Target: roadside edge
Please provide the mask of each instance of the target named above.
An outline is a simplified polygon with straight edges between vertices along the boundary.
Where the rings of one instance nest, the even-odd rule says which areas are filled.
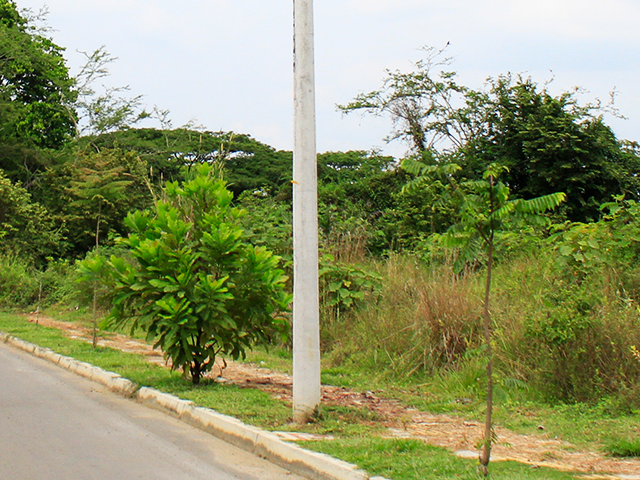
[[[246,424],[233,417],[221,414],[211,409],[197,406],[193,402],[147,387],[141,387],[116,373],[107,371],[99,367],[59,354],[48,348],[41,347],[0,331],[0,340],[37,357],[41,358],[86,378],[101,384],[111,391],[149,407],[162,411],[192,426],[208,433],[238,447],[262,457],[273,463],[311,480],[386,480],[382,477],[371,477],[357,466],[324,454],[307,450],[295,444],[285,442],[272,433]]]

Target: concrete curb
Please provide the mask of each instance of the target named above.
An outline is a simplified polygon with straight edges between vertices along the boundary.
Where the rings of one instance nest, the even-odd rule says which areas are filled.
[[[109,372],[85,362],[81,362],[71,357],[64,356],[57,353],[50,349],[37,346],[13,336],[0,332],[0,340],[33,355],[46,360],[86,378],[92,380],[105,386],[111,391],[126,397],[130,399],[139,388],[136,384],[114,372]]]
[[[382,477],[372,477],[352,464],[339,460],[327,455],[307,450],[297,445],[283,441],[274,434],[246,424],[237,419],[206,408],[195,406],[193,403],[148,387],[141,387],[113,372],[106,371],[98,367],[59,354],[47,348],[43,348],[4,333],[0,331],[0,340],[105,386],[110,390],[152,408],[160,410],[184,422],[254,454],[261,456],[273,463],[311,480],[386,480]]]

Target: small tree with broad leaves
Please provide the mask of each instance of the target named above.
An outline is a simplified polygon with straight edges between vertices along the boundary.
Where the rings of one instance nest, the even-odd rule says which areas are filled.
[[[438,177],[449,186],[448,193],[460,217],[458,223],[452,225],[443,238],[446,246],[460,249],[461,254],[454,267],[461,270],[466,260],[477,259],[481,253],[486,252],[487,272],[482,310],[484,337],[487,360],[487,389],[485,427],[480,458],[480,472],[487,476],[492,442],[494,435],[492,425],[493,393],[493,366],[492,325],[490,311],[490,296],[496,233],[508,228],[509,221],[520,220],[539,225],[547,224],[549,220],[544,213],[555,208],[566,199],[565,193],[555,193],[526,200],[522,199],[510,199],[510,188],[499,180],[501,173],[507,171],[507,167],[492,163],[485,171],[482,180],[458,181],[454,175],[462,169],[456,164],[436,165],[426,165],[417,161],[408,159],[403,161],[402,166],[408,172],[413,174],[417,177],[405,186],[406,190],[420,189],[422,185],[433,182]]]
[[[193,178],[181,185],[169,182],[165,188],[163,199],[156,201],[155,209],[129,214],[125,222],[131,232],[128,237],[119,239],[118,243],[128,249],[129,257],[94,258],[85,260],[82,270],[87,280],[98,275],[109,289],[113,307],[105,325],[129,325],[132,329],[141,328],[171,362],[174,369],[181,368],[190,374],[194,385],[198,384],[203,374],[211,370],[218,356],[225,354],[235,359],[245,356],[245,351],[255,345],[267,345],[277,337],[288,337],[289,325],[284,315],[292,298],[285,290],[286,277],[279,267],[280,259],[263,247],[256,247],[246,242],[243,230],[237,225],[243,211],[231,205],[232,195],[209,164],[192,168]]]

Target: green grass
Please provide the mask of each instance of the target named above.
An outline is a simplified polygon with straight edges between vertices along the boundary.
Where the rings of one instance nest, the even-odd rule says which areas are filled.
[[[612,456],[617,457],[640,457],[640,438],[630,439],[623,439],[625,438],[611,441],[606,446],[607,453]]]
[[[393,479],[410,479],[433,480],[455,479],[460,480],[474,480],[485,478],[477,473],[477,461],[455,457],[445,449],[429,445],[417,440],[355,437],[357,438],[341,439],[331,442],[322,441],[304,442],[303,446],[334,456],[338,456],[363,468],[371,474]],[[581,477],[547,468],[532,468],[531,466],[509,461],[510,462],[494,462],[490,464],[491,479],[518,480],[540,479],[549,480],[567,480]]]
[[[379,438],[385,430],[376,414],[363,407],[325,406],[316,422],[301,427],[291,424],[291,406],[259,390],[234,385],[204,381],[200,386],[194,387],[178,373],[149,363],[143,356],[100,347],[94,350],[88,342],[67,338],[59,330],[34,325],[16,314],[0,313],[0,330],[58,352],[118,373],[141,385],[153,387],[238,418],[250,424],[271,430],[292,430],[318,434],[332,435],[336,439],[314,442],[302,442],[305,447],[326,453],[356,464],[373,474],[382,475],[396,480],[443,479],[476,479],[476,461],[458,458],[444,449],[431,446],[416,440],[397,440]],[[602,437],[586,428],[596,422],[598,431],[619,432],[621,438],[632,438],[640,423],[637,417],[625,418],[604,418],[594,409],[592,415],[581,419],[584,412],[575,407],[553,408],[532,404],[526,407],[498,406],[500,422],[516,425],[524,433],[536,431],[539,419],[544,417],[547,431],[580,438],[586,446],[594,437],[599,441]],[[451,406],[449,413],[471,416],[482,413],[476,399],[470,406],[449,401],[443,386],[437,394],[427,394],[430,384],[418,385],[373,377],[341,367],[326,369],[323,374],[323,381],[363,390],[372,388],[377,384],[379,394],[399,398],[408,403],[427,409],[431,406],[436,410],[447,404]],[[492,479],[564,479],[579,478],[566,473],[510,462],[493,462],[490,467]],[[258,351],[249,354],[248,360],[269,368],[288,371],[290,367],[290,354],[285,350],[274,349],[268,352]],[[623,452],[624,444],[618,442],[618,452]],[[637,449],[637,445],[630,441],[631,449]],[[571,424],[577,432],[570,435]],[[610,445],[616,439],[609,435]]]

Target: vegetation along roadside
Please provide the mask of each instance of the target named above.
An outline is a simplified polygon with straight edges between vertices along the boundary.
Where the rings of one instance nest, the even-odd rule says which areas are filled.
[[[638,474],[640,395],[640,151],[637,141],[619,139],[604,120],[602,104],[581,105],[575,91],[555,95],[529,77],[509,74],[490,79],[481,89],[460,84],[443,52],[428,48],[411,72],[388,71],[381,87],[339,107],[342,111],[389,116],[395,126],[389,138],[407,142],[406,156],[399,160],[373,151],[324,152],[318,155],[321,335],[325,407],[316,422],[299,428],[310,448],[325,450],[390,478],[475,478],[479,446],[483,448],[482,474],[500,478],[570,478],[587,474]],[[0,329],[117,372],[138,383],[159,388],[273,430],[291,431],[289,397],[291,259],[291,152],[277,150],[243,133],[206,131],[188,126],[173,129],[165,111],[146,112],[139,97],[97,93],[96,81],[106,76],[112,59],[103,48],[87,56],[87,64],[73,77],[59,47],[12,1],[0,0],[0,35],[3,39],[0,92],[0,289]],[[175,370],[149,364],[143,356],[103,346],[132,335],[137,349],[162,348],[161,359]],[[43,324],[28,322],[16,314],[36,311]],[[138,122],[152,115],[161,127],[143,129]],[[273,368],[272,374],[241,363],[245,359]],[[42,311],[64,323],[46,328]],[[75,321],[79,340],[61,334]],[[454,450],[468,451],[474,460],[451,455]],[[95,347],[81,340],[94,331]]]

